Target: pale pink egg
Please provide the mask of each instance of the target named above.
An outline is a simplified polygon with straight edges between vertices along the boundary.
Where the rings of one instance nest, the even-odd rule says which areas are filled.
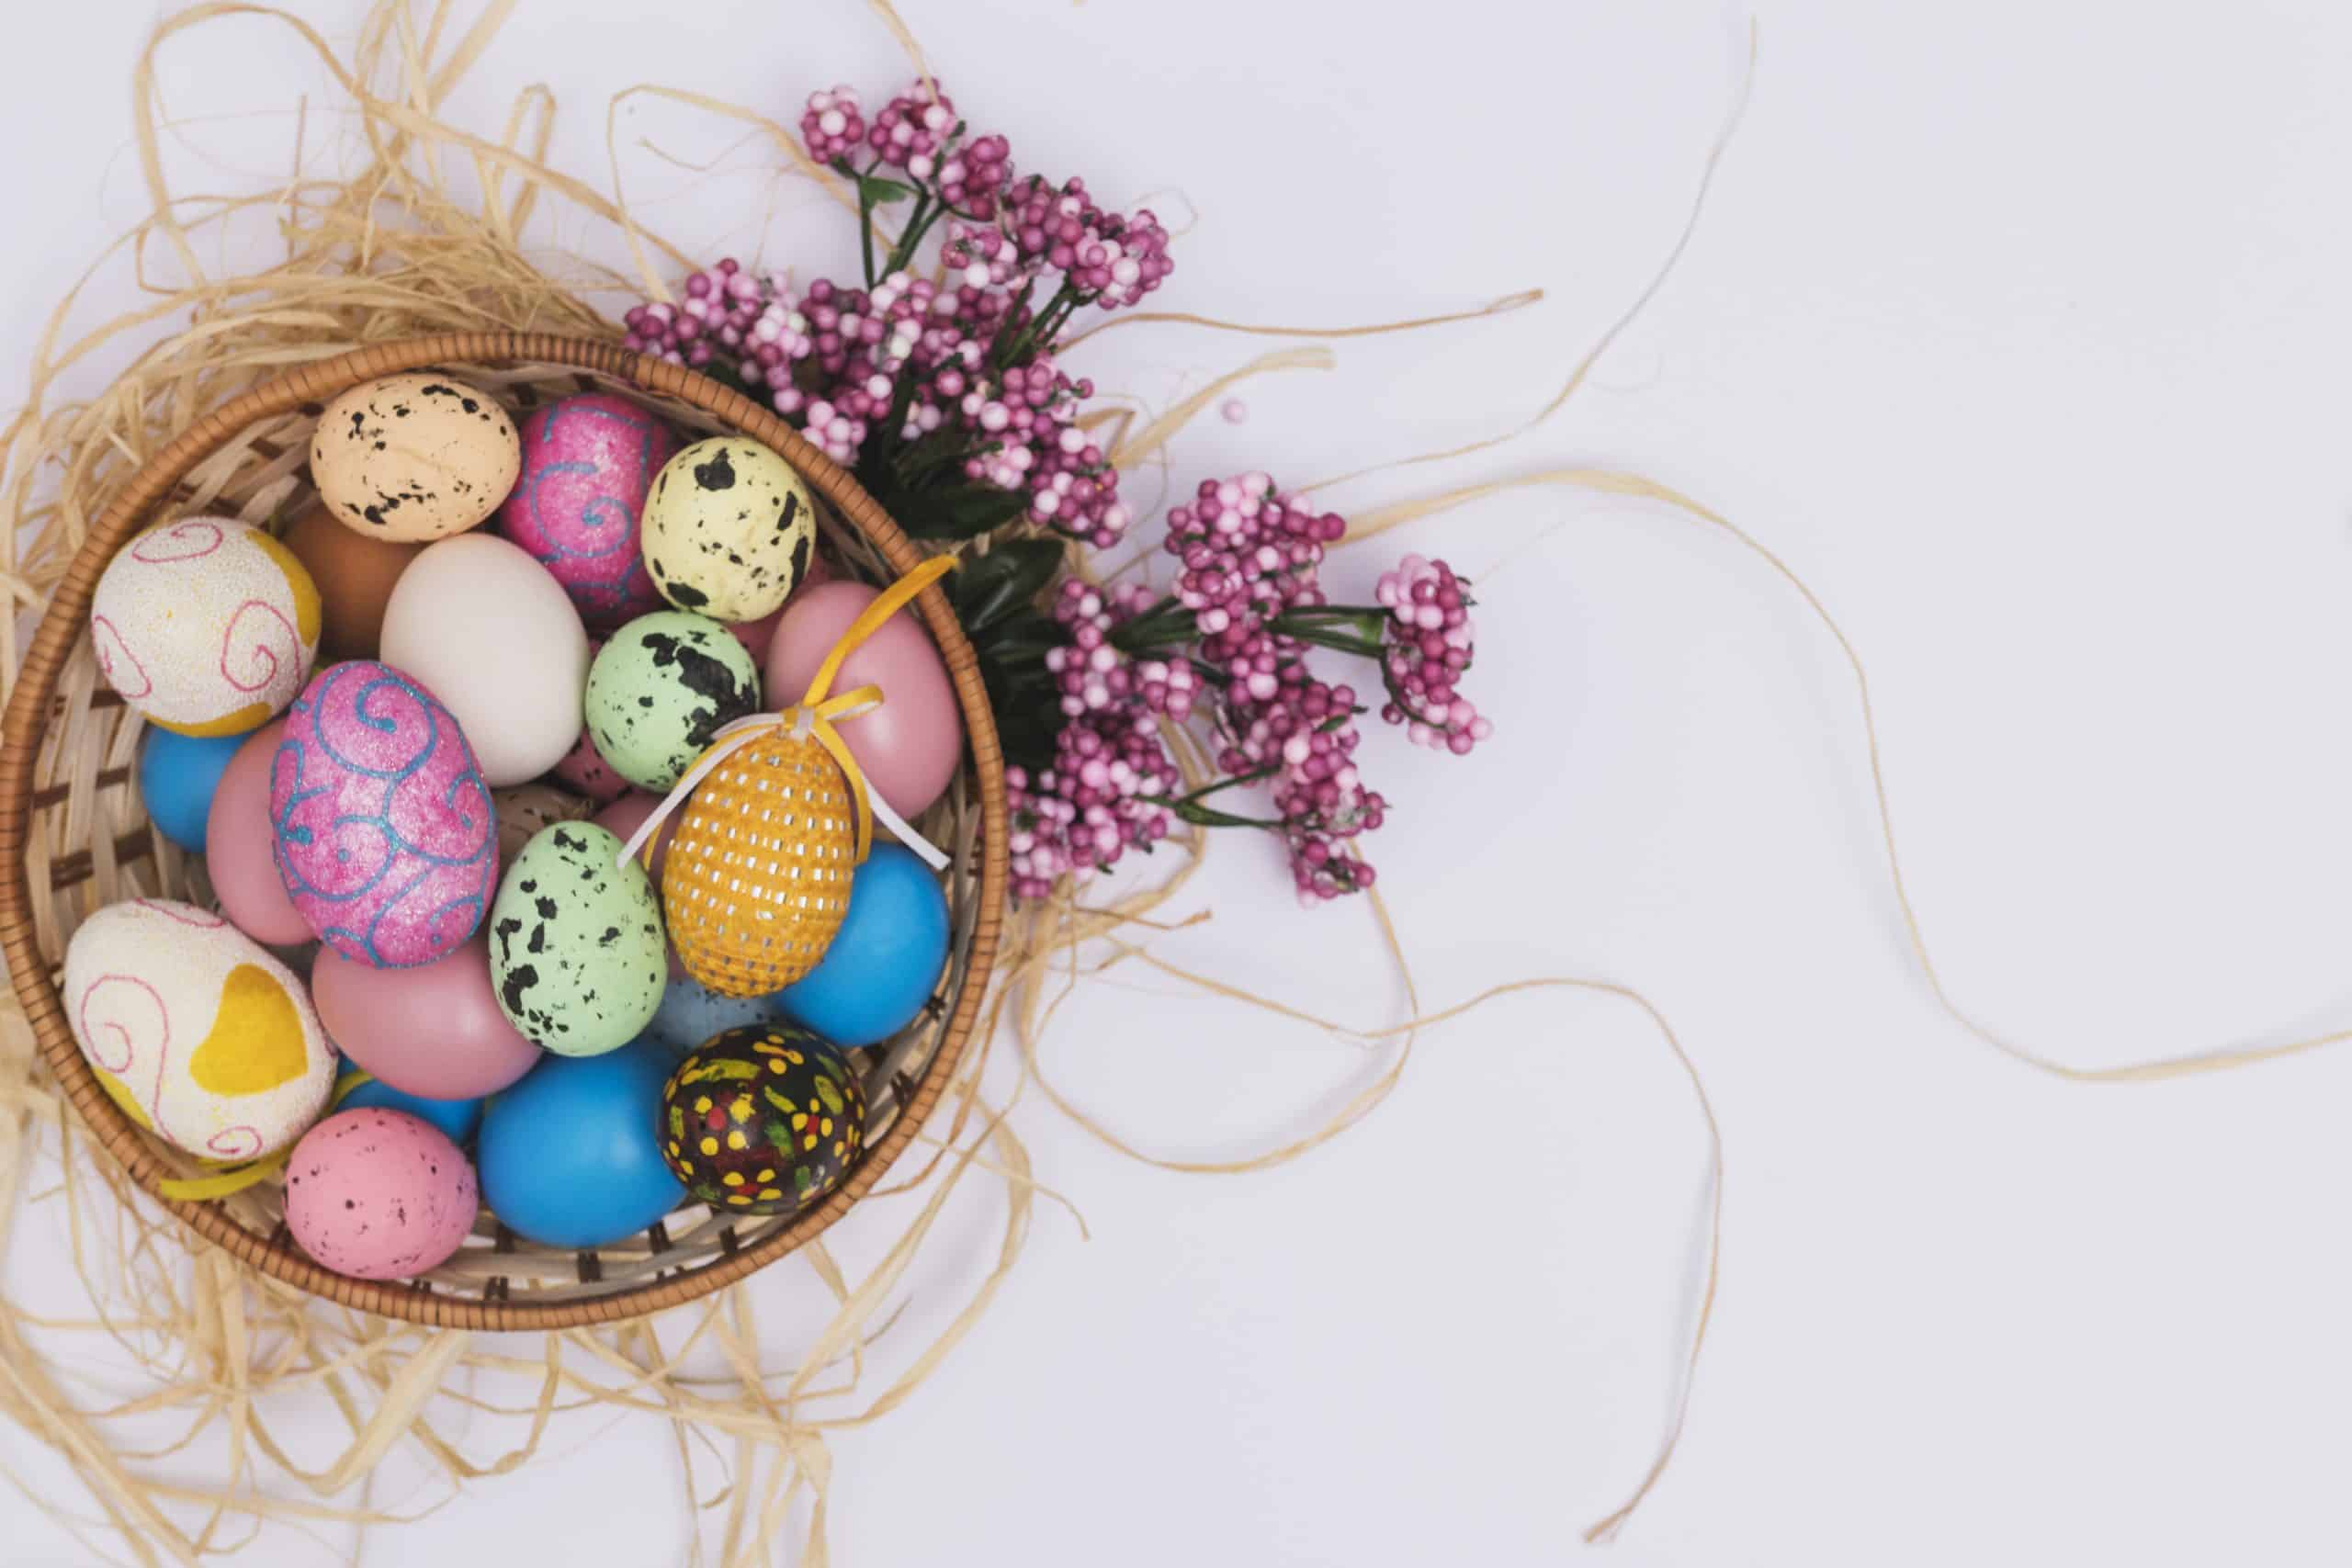
[[[776,627],[791,605],[788,599],[786,604],[756,620],[729,624],[728,628],[763,667]],[[801,593],[836,580],[821,553],[811,553],[795,592]]]
[[[250,938],[267,945],[288,946],[311,941],[311,929],[288,897],[273,859],[275,838],[269,805],[272,760],[286,729],[283,720],[256,730],[238,750],[224,771],[209,809],[205,854],[207,873],[224,915]]]
[[[453,1256],[470,1232],[481,1206],[476,1172],[452,1141],[424,1121],[403,1112],[373,1108],[343,1111],[317,1123],[297,1144],[288,1162],[285,1218],[295,1240],[312,1259],[341,1275],[362,1280],[398,1280],[425,1273]]]
[[[963,750],[963,722],[947,672],[929,633],[910,607],[894,614],[844,660],[831,690],[834,695],[868,683],[880,689],[885,700],[879,708],[839,723],[839,731],[865,773],[868,787],[910,820],[934,803],[954,776]],[[766,659],[764,689],[771,705],[780,707],[799,701],[824,659],[862,611],[878,596],[875,588],[837,581],[797,593],[786,606]]]
[[[449,954],[430,964],[403,969],[379,968],[322,947],[311,975],[312,999],[329,1036],[354,1063],[395,1089],[432,1100],[465,1100],[494,1093],[518,1080],[538,1062],[542,1052],[508,1022],[493,990],[486,937],[480,932]]]

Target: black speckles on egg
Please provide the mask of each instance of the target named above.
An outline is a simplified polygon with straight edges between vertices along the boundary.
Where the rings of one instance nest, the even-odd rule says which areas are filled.
[[[736,476],[725,443],[718,443],[707,459],[694,467],[692,471],[697,488],[707,491],[716,491],[732,489],[736,482]]]
[[[685,612],[660,611],[629,623],[610,637],[591,669],[583,703],[586,728],[599,753],[614,770],[641,788],[663,793],[671,788],[726,725],[758,709],[761,698],[757,663],[732,633],[713,620]]]
[[[520,442],[505,412],[487,393],[447,378],[412,373],[350,389],[322,409],[311,441],[311,476],[327,505],[345,524],[384,539],[426,541],[459,532],[482,521],[511,491],[519,469]]]
[[[667,957],[654,890],[643,868],[634,862],[621,863],[621,840],[594,824],[566,823],[545,828],[527,841],[513,861],[491,913],[492,970],[501,1008],[518,1032],[548,1049],[564,1055],[594,1055],[627,1043],[651,1020],[667,982]]]
[[[652,487],[642,519],[643,553],[656,586],[673,604],[727,621],[754,620],[778,608],[805,570],[813,540],[813,501],[802,479],[775,451],[740,437],[717,437],[690,446],[673,457]],[[673,473],[681,477],[676,486],[666,482]]]

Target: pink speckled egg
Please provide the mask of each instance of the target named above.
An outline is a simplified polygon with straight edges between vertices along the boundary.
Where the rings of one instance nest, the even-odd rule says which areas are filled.
[[[345,956],[379,968],[425,964],[455,950],[474,932],[498,886],[497,818],[471,748],[449,712],[428,693],[389,665],[350,660],[317,674],[292,706],[272,761],[269,811],[274,835],[273,856],[288,897],[318,939]]]
[[[546,567],[564,586],[591,630],[605,630],[662,605],[640,556],[639,518],[651,480],[678,446],[677,439],[644,409],[621,397],[582,392],[536,411],[522,425],[522,467],[514,489],[497,514],[496,527]]]
[[[451,1139],[422,1119],[401,1111],[370,1108],[342,1111],[315,1124],[297,1144],[288,1163],[285,1217],[294,1239],[311,1258],[340,1274],[364,1280],[398,1280],[425,1273],[451,1257],[469,1234],[481,1205],[476,1172]]]

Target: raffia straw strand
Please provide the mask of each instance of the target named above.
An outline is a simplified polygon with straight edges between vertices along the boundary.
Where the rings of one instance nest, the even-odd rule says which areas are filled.
[[[1875,811],[1891,886],[1910,949],[1939,1010],[1984,1044],[2032,1068],[2063,1079],[2085,1083],[2144,1083],[2258,1065],[2352,1040],[2352,1028],[2264,1045],[2211,1047],[2164,1057],[2102,1067],[2081,1067],[2018,1043],[1980,1021],[1955,1000],[1935,961],[1903,866],[1869,676],[1859,649],[1816,592],[1780,555],[1723,514],[1676,490],[1641,475],[1578,466],[1471,485],[1359,514],[1351,525],[1349,539],[1364,538],[1493,496],[1534,488],[1559,486],[1657,502],[1723,532],[1766,564],[1800,599],[1828,633],[1853,678]]]
[[[1542,302],[1546,293],[1540,288],[1518,291],[1469,310],[1395,321],[1339,327],[1315,328],[1236,322],[1190,312],[1162,310],[1121,312],[1069,339],[1061,347],[1064,353],[1114,328],[1148,323],[1177,323],[1253,336],[1305,338],[1350,338],[1381,335],[1470,321],[1519,310]]]
[[[1443,461],[1502,446],[1545,423],[1574,398],[1602,357],[1646,310],[1679,266],[1696,234],[1722,163],[1736,137],[1749,104],[1755,74],[1758,39],[1758,25],[1751,19],[1745,69],[1731,106],[1705,159],[1680,230],[1645,287],[1594,342],[1553,398],[1532,416],[1512,429],[1463,446],[1377,464],[1300,488],[1302,493],[1331,489],[1371,475]]]

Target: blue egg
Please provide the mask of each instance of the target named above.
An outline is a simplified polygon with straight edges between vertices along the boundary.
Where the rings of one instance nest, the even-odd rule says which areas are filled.
[[[897,844],[876,844],[854,877],[843,923],[814,971],[777,995],[787,1016],[842,1047],[858,1047],[880,1042],[911,1022],[935,990],[948,956],[949,919],[946,899],[936,875],[911,852]]]
[[[642,1039],[620,1049],[589,1057],[548,1056],[515,1084],[492,1097],[481,1122],[476,1159],[483,1199],[498,1219],[517,1235],[548,1246],[579,1250],[605,1245],[643,1231],[682,1201],[685,1191],[666,1166],[657,1136],[663,1086],[675,1057],[656,1042]]]
[[[470,1143],[480,1127],[485,1099],[437,1100],[408,1094],[370,1077],[340,1099],[334,1109],[379,1108],[407,1112],[428,1122],[461,1147]],[[342,1064],[339,1075],[356,1070],[346,1058]]]
[[[171,842],[195,854],[205,850],[209,807],[220,781],[232,757],[249,736],[188,737],[150,725],[144,731],[138,761],[138,786],[151,821]]]
[[[644,1036],[682,1055],[729,1029],[771,1021],[779,1014],[778,1003],[774,996],[743,998],[725,997],[684,976],[671,978],[655,1016],[646,1028]]]

